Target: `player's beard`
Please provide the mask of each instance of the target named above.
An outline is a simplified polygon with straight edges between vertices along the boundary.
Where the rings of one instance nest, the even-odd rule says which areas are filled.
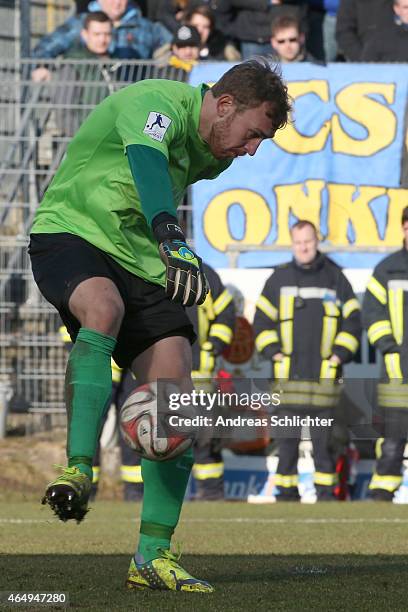
[[[214,123],[210,134],[209,145],[213,156],[217,159],[225,159],[234,157],[234,154],[226,145],[230,136],[230,128],[237,112],[236,110],[234,113],[224,118],[221,118]]]

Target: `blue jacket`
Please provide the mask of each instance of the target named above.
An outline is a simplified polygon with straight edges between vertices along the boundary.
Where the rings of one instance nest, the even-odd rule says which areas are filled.
[[[172,35],[163,25],[143,17],[140,9],[129,1],[127,8],[118,25],[113,30],[113,37],[110,49],[110,57],[133,59],[148,59],[152,57],[154,51],[163,45],[171,41]],[[65,53],[75,41],[79,40],[85,14],[72,16],[53,32],[42,37],[32,53],[33,58],[54,58]],[[101,11],[98,1],[92,1],[88,6],[88,12]]]
[[[328,13],[330,15],[334,16],[337,14],[339,2],[341,0],[309,0],[310,6],[321,9]]]

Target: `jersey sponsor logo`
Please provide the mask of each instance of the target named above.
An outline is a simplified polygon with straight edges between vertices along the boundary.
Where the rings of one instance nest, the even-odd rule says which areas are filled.
[[[143,132],[149,136],[153,139],[157,141],[162,142],[167,130],[171,123],[171,119],[163,114],[156,112],[150,112],[147,119]]]

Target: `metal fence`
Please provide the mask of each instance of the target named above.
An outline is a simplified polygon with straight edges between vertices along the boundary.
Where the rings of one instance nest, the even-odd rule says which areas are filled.
[[[0,386],[12,386],[13,395],[10,404],[12,410],[48,413],[63,412],[63,387],[66,353],[58,332],[60,321],[57,313],[41,296],[33,283],[27,249],[29,229],[36,209],[65,152],[68,141],[90,111],[107,95],[133,82],[148,78],[164,78],[183,81],[186,73],[172,67],[162,67],[153,62],[107,62],[48,60],[49,80],[38,83],[32,81],[32,71],[38,66],[27,60],[18,62],[12,61],[0,63]],[[184,213],[189,215],[189,206],[184,206]]]
[[[4,60],[12,59],[17,60],[22,56],[29,56],[31,51],[44,34],[52,31],[66,20],[75,10],[75,3],[71,0],[0,0],[0,57]],[[26,52],[21,54],[22,50]]]
[[[30,29],[31,49],[33,49],[42,36],[46,33],[52,32],[68,18],[75,10],[75,4],[74,0],[20,0],[21,8],[22,12],[25,8],[25,4],[29,2],[30,6],[30,21],[29,25]]]
[[[19,31],[19,13],[15,8],[15,3],[2,0],[0,0],[0,56],[4,59],[14,59],[18,58],[20,36]]]

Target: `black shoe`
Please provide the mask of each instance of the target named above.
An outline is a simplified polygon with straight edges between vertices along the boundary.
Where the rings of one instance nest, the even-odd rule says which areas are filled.
[[[394,496],[394,492],[390,492],[383,489],[373,489],[369,491],[369,499],[373,501],[379,501],[392,502]]]
[[[277,486],[276,502],[300,502],[300,497],[299,492],[297,486],[293,486],[287,487]]]
[[[94,502],[98,492],[98,484],[94,484],[94,482],[91,486],[91,490],[89,500]]]
[[[124,501],[131,502],[135,502],[143,500],[143,483],[131,483],[125,482],[124,485],[123,497]]]
[[[199,501],[219,501],[225,499],[224,488],[224,482],[223,478],[219,478],[215,479],[208,479],[204,481],[198,481],[196,484],[196,492],[194,496],[194,500]]]
[[[196,493],[194,497],[194,501],[224,501],[225,497],[224,496],[224,492],[220,492],[212,491],[207,492],[203,491],[200,491]]]
[[[276,502],[300,502],[300,498],[299,494],[281,494],[277,495],[276,496]]]
[[[329,490],[331,491],[318,491],[317,494],[317,501],[320,502],[330,502],[337,501],[337,499],[334,494],[333,491]]]

